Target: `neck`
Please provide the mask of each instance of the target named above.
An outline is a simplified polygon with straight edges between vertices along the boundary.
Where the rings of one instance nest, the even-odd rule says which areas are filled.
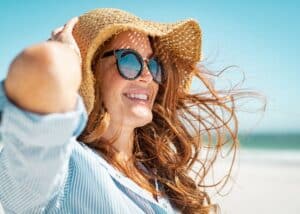
[[[109,140],[107,141],[113,140],[113,146],[117,151],[117,159],[121,161],[126,161],[130,159],[133,153],[134,133],[134,129],[132,128],[124,128],[126,127],[119,128],[111,126],[109,126],[107,130],[102,136],[105,140]]]

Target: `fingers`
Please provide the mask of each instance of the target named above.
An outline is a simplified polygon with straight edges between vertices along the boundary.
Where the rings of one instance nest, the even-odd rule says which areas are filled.
[[[51,36],[52,37],[53,37],[63,30],[64,26],[62,26],[52,31]]]
[[[66,23],[64,27],[64,30],[69,33],[72,33],[72,31],[75,25],[78,21],[79,20],[78,17],[74,17]]]
[[[55,29],[55,30],[52,31],[51,36],[51,37],[55,37],[58,34],[64,32],[62,33],[66,33],[70,35],[71,34],[73,29],[75,25],[78,21],[79,20],[78,17],[73,17],[72,19],[68,21],[65,25]]]
[[[77,53],[80,59],[81,59],[81,54],[76,42],[72,34],[73,29],[75,25],[78,22],[79,18],[77,17],[75,17],[71,19],[63,26],[59,27],[52,31],[51,36],[51,38],[47,40],[50,41],[56,41],[61,42],[68,45],[70,47]]]

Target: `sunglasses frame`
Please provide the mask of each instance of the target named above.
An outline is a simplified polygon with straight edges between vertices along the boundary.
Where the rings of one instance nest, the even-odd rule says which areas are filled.
[[[164,72],[161,64],[156,57],[152,57],[149,59],[143,59],[142,57],[136,50],[132,49],[113,49],[115,50],[111,50],[104,53],[101,58],[103,58],[111,56],[115,56],[116,60],[117,68],[119,73],[124,79],[129,80],[134,80],[138,78],[142,73],[143,69],[145,65],[144,61],[146,61],[147,67],[153,78],[153,82],[154,81],[159,84],[162,84],[164,81]],[[131,52],[129,53],[134,54],[141,65],[141,69],[138,72],[136,76],[132,78],[125,76],[121,70],[120,68],[119,61],[122,54],[127,52]],[[154,76],[152,72],[149,67],[149,62],[152,60],[156,60],[156,62],[160,68],[161,70],[161,82],[157,81]]]

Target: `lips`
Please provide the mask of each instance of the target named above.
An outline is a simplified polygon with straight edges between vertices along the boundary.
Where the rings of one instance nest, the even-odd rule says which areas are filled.
[[[123,94],[127,97],[131,99],[135,99],[144,101],[148,101],[149,99],[149,95],[145,94],[128,93]]]
[[[133,88],[132,88],[123,93],[123,94],[125,97],[132,101],[134,101],[138,103],[150,104],[151,98],[152,98],[151,94],[152,94],[149,89]]]

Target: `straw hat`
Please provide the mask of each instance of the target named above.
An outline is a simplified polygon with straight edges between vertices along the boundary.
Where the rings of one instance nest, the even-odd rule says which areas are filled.
[[[160,23],[144,20],[127,12],[118,9],[106,8],[103,9],[96,9],[88,12],[80,16],[78,21],[73,30],[73,35],[79,47],[82,58],[82,82],[79,91],[80,94],[83,98],[88,114],[92,111],[94,104],[95,97],[94,90],[94,85],[95,79],[91,67],[93,57],[100,45],[112,36],[126,30],[135,30],[156,38],[157,44],[157,50],[161,53],[159,57],[171,58],[173,63],[183,75],[181,86],[185,90],[189,90],[193,73],[193,69],[198,61],[200,60],[201,42],[201,31],[199,25],[195,20],[189,19],[170,24],[164,23]]]

